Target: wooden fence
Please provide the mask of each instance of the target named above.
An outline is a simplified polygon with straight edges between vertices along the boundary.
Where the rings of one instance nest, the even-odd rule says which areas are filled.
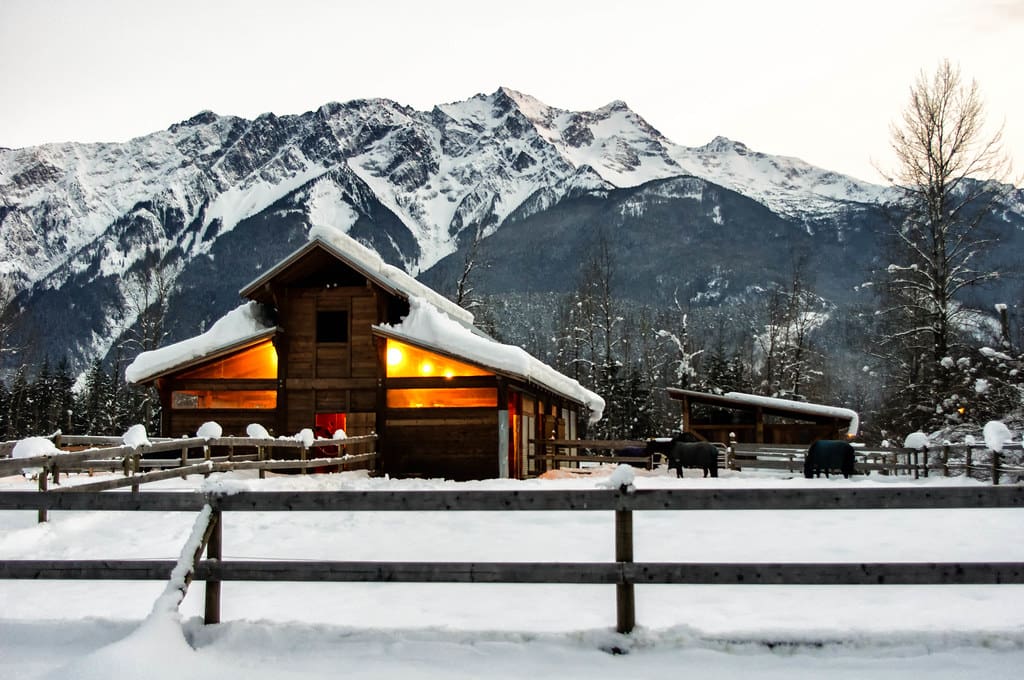
[[[1021,444],[1007,444],[1002,452],[992,451],[981,445],[950,444],[934,449],[878,448],[855,447],[855,470],[861,474],[879,473],[889,475],[912,475],[915,479],[935,474],[946,476],[964,475],[979,479],[987,479],[997,486],[1006,477],[1013,483],[1024,479],[1024,456],[1021,451]],[[801,473],[807,448],[783,445],[730,443],[726,466],[731,469],[749,468],[785,470]]]
[[[304,441],[289,439],[256,439],[232,437],[208,439],[196,438],[158,440],[150,445],[135,447],[123,445],[121,437],[65,436],[55,435],[55,445],[69,449],[85,449],[28,458],[0,458],[0,476],[28,469],[36,470],[39,491],[85,493],[129,487],[136,493],[142,484],[190,475],[255,469],[263,479],[267,470],[307,471],[328,468],[347,470],[374,467],[378,455],[372,449],[377,440],[377,435],[353,437],[342,440],[317,439],[307,446]],[[122,477],[50,489],[50,484],[59,485],[61,473],[89,471],[96,470],[121,471]],[[310,453],[334,448],[337,455],[310,457]],[[288,451],[288,458],[274,458],[278,451]],[[46,509],[40,509],[39,522],[46,521]],[[171,452],[179,454],[172,458],[160,456]],[[148,473],[142,470],[156,468]]]
[[[803,489],[570,490],[475,491],[471,490],[414,491],[261,492],[218,494],[156,492],[134,493],[66,493],[0,492],[0,510],[179,511],[200,513],[210,524],[197,528],[203,534],[206,558],[201,560],[202,546],[189,566],[189,577],[206,581],[205,622],[220,622],[220,583],[226,581],[525,583],[603,584],[616,586],[617,631],[628,634],[635,626],[635,584],[649,584],[876,585],[885,584],[1024,584],[1024,562],[966,563],[676,563],[634,562],[633,515],[634,511],[739,510],[1024,508],[1024,486],[966,487],[915,487]],[[615,512],[615,561],[608,563],[414,562],[223,560],[222,513],[252,511],[593,511]],[[0,579],[168,580],[175,562],[141,560],[7,560],[0,563]]]
[[[981,445],[945,445],[935,449],[879,448],[855,447],[855,471],[860,474],[911,475],[916,479],[934,474],[945,476],[964,475],[987,480],[998,486],[1004,478],[1016,483],[1024,479],[1024,455],[1021,451],[1021,444],[1006,444],[1004,452],[992,451]],[[568,466],[573,469],[580,469],[589,465],[622,463],[653,469],[662,459],[661,454],[655,453],[621,455],[623,450],[643,448],[647,442],[638,440],[542,440],[546,452],[538,455],[545,461],[545,469],[556,469]],[[720,450],[720,468],[733,470],[754,469],[783,470],[802,475],[806,446],[741,443],[716,443]]]

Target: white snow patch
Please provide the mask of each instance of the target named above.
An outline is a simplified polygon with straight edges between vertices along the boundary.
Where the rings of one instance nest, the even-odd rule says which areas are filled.
[[[273,439],[273,438],[265,427],[257,423],[251,423],[246,428],[246,433],[249,438],[256,439]]]
[[[136,449],[142,446],[150,446],[151,444],[148,438],[145,426],[141,424],[135,424],[130,427],[127,432],[123,435],[122,440],[125,445]]]
[[[35,436],[26,438],[18,441],[15,445],[12,451],[12,458],[30,458],[35,457],[61,454],[63,452],[55,446],[52,440],[44,437]]]
[[[990,421],[983,427],[983,435],[986,446],[991,450],[997,453],[1002,452],[1004,445],[1013,440],[1013,434],[1003,422],[999,421]]]
[[[289,175],[276,184],[262,180],[253,182],[245,186],[239,185],[233,187],[216,197],[211,203],[207,211],[204,226],[209,226],[216,218],[221,220],[219,235],[229,232],[241,221],[260,212],[296,189],[325,172],[325,168],[318,165],[310,165],[293,175]]]
[[[349,231],[358,219],[359,215],[353,207],[348,203],[337,185],[325,177],[314,185],[310,194],[308,206],[308,214],[311,224],[318,224],[329,225],[345,233]]]
[[[309,448],[315,440],[315,436],[313,430],[309,428],[304,428],[297,433],[292,439],[302,442],[305,447]]]
[[[923,449],[929,447],[929,441],[927,435],[922,432],[918,431],[912,433],[907,436],[902,447],[913,449]]]
[[[206,421],[197,429],[196,436],[207,440],[220,438],[223,433],[223,427],[214,421]]]
[[[634,485],[635,475],[635,471],[632,466],[625,464],[619,464],[607,478],[598,482],[599,487],[615,489],[626,487],[627,492],[631,492],[636,489]]]

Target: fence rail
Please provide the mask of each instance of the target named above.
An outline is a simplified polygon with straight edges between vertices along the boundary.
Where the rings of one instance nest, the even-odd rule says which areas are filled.
[[[1004,452],[991,451],[982,445],[946,445],[933,449],[883,448],[856,448],[856,472],[862,474],[878,473],[890,475],[911,475],[915,478],[937,474],[954,477],[957,473],[991,480],[997,486],[1004,477],[1012,477],[1014,482],[1024,479],[1024,454],[1019,453],[1021,444],[1008,443]],[[636,455],[635,450],[644,448],[646,442],[635,440],[531,440],[531,442],[545,447],[546,451],[536,455],[544,460],[546,469],[557,469],[567,465],[572,469],[588,465],[624,463],[654,469],[663,456],[652,452]],[[733,443],[715,443],[720,449],[719,463],[721,467],[734,470],[751,469],[782,470],[801,473],[807,447],[776,444]]]
[[[257,470],[261,479],[268,470],[297,470],[304,473],[311,469],[336,468],[342,470],[374,465],[378,454],[374,451],[326,457],[309,458],[309,451],[346,448],[366,448],[377,441],[376,434],[339,439],[317,439],[309,443],[295,439],[258,439],[233,437],[206,439],[202,438],[163,439],[138,447],[125,445],[94,448],[122,442],[121,437],[63,436],[58,433],[53,436],[55,445],[72,447],[89,446],[85,450],[14,459],[8,458],[0,459],[0,475],[35,469],[40,493],[50,491],[49,483],[60,484],[60,473],[102,470],[121,470],[124,477],[52,489],[59,493],[99,491],[128,487],[137,492],[143,484],[189,475],[242,470]],[[267,455],[276,449],[295,450],[296,457],[282,460],[268,459]],[[179,456],[173,459],[144,458],[172,451],[179,452]],[[38,522],[47,521],[47,509],[39,509]],[[236,455],[237,449],[253,448],[257,453]],[[211,452],[225,449],[228,455],[216,456]],[[143,468],[161,467],[158,471],[142,472]],[[192,456],[192,451],[198,451],[200,455]]]
[[[158,492],[134,493],[66,493],[0,492],[0,510],[99,510],[182,511],[210,513],[203,540],[208,559],[201,559],[202,547],[189,566],[190,578],[206,581],[206,622],[220,621],[220,583],[226,581],[454,582],[459,583],[586,583],[616,585],[617,631],[628,634],[635,627],[635,584],[991,584],[1024,583],[1024,562],[958,563],[670,563],[635,562],[633,552],[633,512],[649,510],[734,510],[775,509],[1024,508],[1024,486],[973,487],[837,489],[599,490],[536,490],[268,492],[221,494]],[[598,563],[287,561],[223,560],[221,535],[223,512],[272,511],[518,511],[613,511],[615,515],[615,562]],[[8,560],[0,563],[0,579],[168,579],[176,564],[165,561],[118,560]]]

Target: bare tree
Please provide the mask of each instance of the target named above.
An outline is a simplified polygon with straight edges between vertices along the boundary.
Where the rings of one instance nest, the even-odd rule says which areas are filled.
[[[474,271],[483,266],[480,259],[480,244],[482,240],[482,228],[478,227],[475,232],[473,240],[469,247],[464,258],[462,271],[456,282],[455,300],[456,304],[470,312],[480,305],[479,299],[474,295],[473,278]]]
[[[123,292],[123,308],[126,319],[131,324],[125,331],[125,345],[128,350],[147,351],[159,348],[165,336],[165,325],[170,297],[174,287],[174,282],[169,270],[163,266],[136,269],[127,275]]]
[[[161,346],[166,335],[165,327],[171,295],[174,289],[174,281],[169,267],[157,264],[136,269],[127,275],[123,289],[123,314],[128,325],[124,332],[122,345],[118,346],[114,361],[115,375],[114,388],[121,384],[121,360],[124,349],[130,355],[153,350]],[[128,401],[137,399],[138,403],[130,405],[131,410],[136,411],[146,428],[155,428],[158,410],[159,398],[154,386],[140,390],[130,391],[124,395]]]
[[[894,221],[892,259],[886,270],[889,306],[882,311],[894,317],[885,341],[890,349],[901,348],[902,364],[912,366],[913,386],[903,386],[917,392],[915,398],[938,402],[931,412],[940,414],[950,391],[949,358],[957,344],[957,329],[965,310],[957,298],[967,288],[998,277],[999,273],[983,268],[980,258],[995,242],[981,230],[984,218],[1011,187],[1002,184],[1010,174],[1010,162],[1001,149],[1002,130],[987,136],[982,102],[977,82],[964,83],[958,68],[945,59],[931,76],[922,72],[910,92],[910,99],[900,122],[891,127],[891,145],[897,160],[897,170],[887,178],[903,193],[897,209],[901,219]],[[906,403],[907,393],[898,396]]]

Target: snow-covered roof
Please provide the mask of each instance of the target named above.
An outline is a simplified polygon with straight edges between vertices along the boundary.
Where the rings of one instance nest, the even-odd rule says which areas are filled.
[[[537,359],[519,347],[503,344],[485,336],[480,335],[448,318],[424,299],[412,297],[410,301],[410,312],[399,324],[374,326],[374,330],[384,335],[431,350],[440,351],[476,364],[493,371],[528,381],[586,406],[590,411],[590,423],[597,422],[602,416],[605,403],[600,396],[583,387],[579,382],[561,373]]]
[[[384,288],[407,299],[421,297],[453,319],[464,325],[472,325],[474,321],[473,315],[395,266],[387,264],[376,252],[358,242],[340,230],[330,226],[314,225],[309,231],[309,242],[242,289],[239,293],[244,297],[251,297],[256,290],[315,248],[321,247],[343,262]]]
[[[140,353],[124,372],[129,383],[145,382],[197,360],[209,358],[270,336],[276,331],[276,327],[266,321],[260,304],[256,302],[247,302],[228,313],[217,321],[203,334],[154,350]]]
[[[706,402],[750,406],[759,406],[763,408],[811,416],[833,418],[849,421],[848,436],[856,436],[859,430],[859,416],[857,412],[846,408],[767,397],[737,392],[729,392],[721,395],[697,392],[673,388],[669,388],[668,393],[674,398],[680,398],[684,396],[700,399]]]

